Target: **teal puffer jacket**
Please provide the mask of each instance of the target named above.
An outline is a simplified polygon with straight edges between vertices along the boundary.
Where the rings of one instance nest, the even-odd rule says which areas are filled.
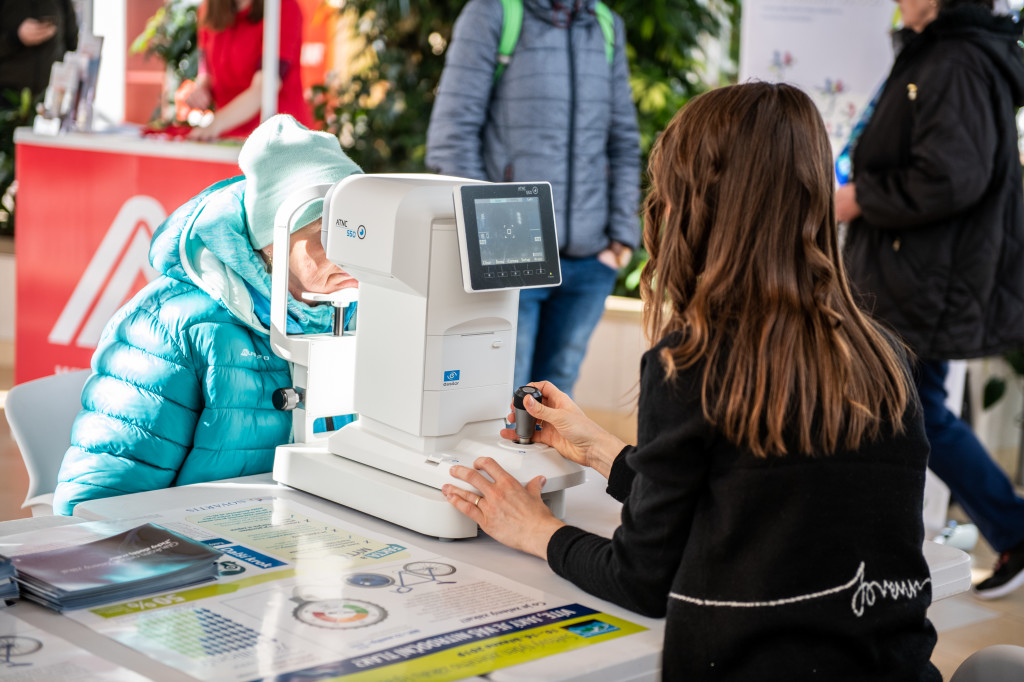
[[[242,202],[245,180],[239,177],[217,183],[175,211],[155,232],[150,252],[151,263],[162,275],[148,284],[109,320],[92,360],[93,373],[82,390],[83,409],[72,427],[72,442],[60,469],[54,503],[55,514],[71,514],[76,504],[86,500],[270,471],[276,446],[291,440],[291,416],[273,408],[271,396],[275,389],[291,385],[290,366],[271,351],[265,318],[253,311],[270,295],[270,279],[260,258],[249,245]],[[311,307],[289,297],[289,327],[319,333],[330,329],[333,311],[329,306]]]

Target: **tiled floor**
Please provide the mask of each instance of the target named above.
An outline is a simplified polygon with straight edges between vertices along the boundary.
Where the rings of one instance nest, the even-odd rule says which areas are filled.
[[[929,614],[939,633],[938,643],[932,659],[947,681],[959,664],[968,656],[979,649],[992,644],[1015,644],[1024,646],[1024,588],[1005,599],[985,602],[978,601],[967,593],[935,603]],[[29,482],[17,448],[12,439],[6,419],[0,419],[0,521],[24,517],[30,515],[20,508]],[[994,554],[984,541],[980,541],[974,552],[975,581],[986,576],[994,563]],[[7,389],[12,385],[13,373],[10,368],[0,366],[0,407]],[[607,423],[610,430],[625,433],[632,425],[632,419],[619,419]],[[963,521],[963,517],[954,506],[950,517]]]
[[[1019,589],[1006,598],[986,601],[977,600],[968,593],[934,603],[929,615],[939,634],[938,641],[932,660],[947,680],[959,664],[972,653],[986,646],[997,644],[1012,644],[1024,646],[1024,589]],[[973,551],[973,579],[976,583],[989,575],[996,559],[993,550],[981,539]],[[969,521],[955,505],[950,511],[950,518],[963,522]]]

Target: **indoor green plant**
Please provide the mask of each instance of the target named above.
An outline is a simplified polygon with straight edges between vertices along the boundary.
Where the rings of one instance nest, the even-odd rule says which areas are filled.
[[[3,101],[0,105],[0,235],[13,235],[15,223],[15,196],[16,186],[14,182],[15,160],[14,130],[18,127],[31,125],[34,115],[36,102],[32,98],[31,91],[25,87],[20,93],[13,90],[5,90],[2,94]]]
[[[200,0],[167,0],[148,21],[142,33],[136,37],[130,48],[131,53],[157,57],[164,63],[166,70],[164,89],[164,97],[165,103],[170,101],[179,84],[186,80],[194,79],[198,73],[197,44],[197,11]],[[159,107],[154,118],[161,118],[163,107]]]

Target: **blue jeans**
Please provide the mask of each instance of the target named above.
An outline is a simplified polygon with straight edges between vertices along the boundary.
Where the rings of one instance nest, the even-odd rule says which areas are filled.
[[[602,316],[605,299],[612,292],[617,272],[592,257],[581,259],[561,259],[562,284],[557,287],[526,289],[520,291],[514,379],[516,387],[535,381],[548,380],[561,390],[571,395],[591,334]]]
[[[1024,540],[1024,500],[1017,496],[1007,475],[989,455],[967,424],[952,413],[945,405],[946,393],[944,384],[949,364],[944,361],[918,361],[915,370],[915,378],[924,413],[926,433],[931,447],[929,467],[950,489],[953,500],[958,502],[996,552],[1009,550]]]

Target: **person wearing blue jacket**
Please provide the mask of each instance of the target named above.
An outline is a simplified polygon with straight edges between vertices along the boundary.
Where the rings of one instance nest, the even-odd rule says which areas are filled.
[[[291,441],[291,414],[274,409],[271,396],[276,389],[292,385],[288,362],[276,356],[269,344],[270,259],[276,210],[292,193],[307,186],[332,183],[362,170],[342,152],[336,136],[309,130],[286,114],[265,120],[247,139],[238,158],[243,175],[215,183],[174,211],[154,234],[149,257],[159,275],[122,307],[107,324],[92,360],[93,373],[82,390],[83,408],[72,428],[71,443],[60,469],[53,507],[56,514],[71,514],[76,505],[87,500],[271,471],[276,446]],[[327,293],[358,285],[352,277],[328,261],[319,237],[323,202],[312,202],[296,220],[291,238],[288,331],[323,332],[332,329],[334,310],[331,306],[309,306],[299,298],[302,291]],[[338,427],[351,417],[334,420]]]
[[[552,185],[563,283],[558,287],[522,290],[520,296],[514,380],[517,386],[535,380],[548,380],[571,394],[591,334],[603,312],[605,298],[612,292],[618,268],[628,263],[639,238],[640,137],[630,88],[623,20],[609,11],[613,31],[602,28],[596,0],[522,0],[521,32],[510,57],[499,53],[506,21],[502,0],[469,0],[456,21],[428,127],[426,162],[431,171],[494,182],[547,181]]]

